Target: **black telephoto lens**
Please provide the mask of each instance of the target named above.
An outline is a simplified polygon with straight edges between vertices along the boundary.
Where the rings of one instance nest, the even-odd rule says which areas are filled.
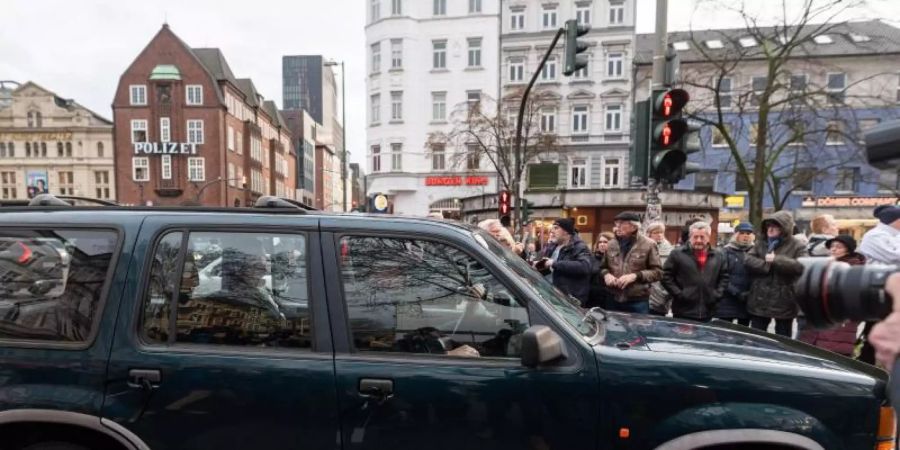
[[[880,321],[892,312],[892,298],[883,290],[887,277],[898,270],[894,266],[853,266],[829,259],[815,258],[801,258],[800,262],[804,265],[804,273],[796,285],[796,297],[798,304],[805,313],[807,322],[818,328],[829,327],[847,320],[860,321]]]

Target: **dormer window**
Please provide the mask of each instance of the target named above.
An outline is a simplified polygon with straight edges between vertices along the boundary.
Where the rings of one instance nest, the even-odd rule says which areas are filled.
[[[831,44],[834,42],[830,35],[819,35],[814,37],[814,41],[815,43],[824,45]]]
[[[674,43],[673,44],[673,48],[677,51],[686,51],[690,49],[690,45],[689,42],[685,41],[679,41]]]
[[[751,37],[744,37],[739,39],[739,43],[740,43],[742,47],[747,48],[753,47],[758,45],[758,43],[755,38]]]
[[[710,49],[722,49],[724,46],[721,40],[717,39],[713,39],[715,40],[709,40],[705,42],[705,45]]]

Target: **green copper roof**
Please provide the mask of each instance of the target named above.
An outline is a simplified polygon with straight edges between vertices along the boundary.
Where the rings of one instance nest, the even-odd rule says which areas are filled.
[[[180,70],[174,65],[157,65],[152,71],[149,80],[181,80]]]

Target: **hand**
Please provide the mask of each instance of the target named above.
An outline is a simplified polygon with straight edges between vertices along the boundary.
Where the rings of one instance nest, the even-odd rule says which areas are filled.
[[[886,370],[891,371],[898,354],[900,354],[900,273],[895,273],[888,278],[885,287],[885,291],[894,299],[893,312],[884,320],[875,326],[869,336],[869,340],[876,349],[876,359]]]
[[[768,263],[772,263],[773,262],[775,258],[775,253],[773,252],[769,252],[771,253],[767,253],[765,257],[765,261]]]
[[[472,347],[464,344],[452,350],[447,352],[447,354],[452,356],[471,357],[481,357],[480,353]]]
[[[611,274],[608,274],[604,276],[604,280],[606,285],[612,287],[616,287],[617,279],[616,277]]]
[[[628,274],[624,275],[617,280],[617,286],[622,289],[624,289],[629,285],[633,283],[637,280],[637,274]]]
[[[545,263],[545,267],[548,269],[552,269],[553,266],[555,262],[553,259],[547,259]]]
[[[522,243],[517,243],[513,245],[513,249],[516,254],[519,254],[523,252],[525,248],[525,245]]]

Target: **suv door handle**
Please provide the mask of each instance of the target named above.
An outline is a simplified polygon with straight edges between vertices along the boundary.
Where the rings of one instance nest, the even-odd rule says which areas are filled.
[[[371,398],[379,400],[388,400],[393,394],[393,381],[388,379],[374,379],[364,378],[359,380],[359,396],[366,398]]]
[[[128,375],[128,386],[134,388],[140,388],[148,390],[158,387],[161,380],[161,371],[154,369],[130,369]]]

